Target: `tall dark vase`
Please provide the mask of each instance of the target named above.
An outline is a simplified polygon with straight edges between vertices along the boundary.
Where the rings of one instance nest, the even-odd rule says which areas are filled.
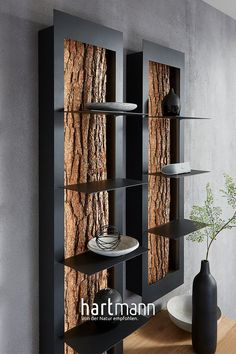
[[[217,285],[215,280],[210,272],[209,262],[204,259],[201,263],[201,268],[200,273],[195,276],[193,284],[192,307],[192,343],[194,352],[198,354],[214,354],[216,350],[217,340]]]

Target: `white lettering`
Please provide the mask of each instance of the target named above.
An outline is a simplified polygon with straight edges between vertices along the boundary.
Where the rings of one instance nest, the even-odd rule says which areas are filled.
[[[135,315],[133,316],[137,315],[137,305],[134,303],[131,304],[132,308],[131,306],[129,312],[130,315]]]
[[[111,310],[112,303],[110,298],[108,298],[108,305],[107,303],[108,309],[108,313],[111,317],[113,314],[113,312]]]
[[[82,297],[81,302],[81,315],[84,316],[89,316],[89,305],[85,303],[84,304],[84,300]],[[86,312],[86,314],[84,313]],[[85,312],[84,311],[85,309]]]
[[[146,307],[145,308],[147,311],[147,315],[155,315],[155,305],[152,303],[148,303]],[[151,311],[150,309],[151,307]]]
[[[85,303],[83,297],[81,300],[81,315],[84,316],[89,316],[90,314],[93,316],[100,316],[98,315],[104,316],[106,308],[107,308],[107,312],[109,316],[118,316],[120,313],[120,316],[125,316],[132,315],[130,316],[142,315],[147,316],[151,315],[155,315],[155,305],[152,303],[148,303],[147,305],[143,303],[135,304],[136,303],[131,303],[130,308],[127,303],[117,303],[113,305],[110,298],[108,298],[108,302],[103,303],[99,306],[98,304],[94,303],[90,309],[89,305]],[[114,310],[113,312],[112,310],[112,306]]]
[[[99,308],[98,304],[94,303],[91,310],[91,314],[94,316],[98,316],[99,314]]]

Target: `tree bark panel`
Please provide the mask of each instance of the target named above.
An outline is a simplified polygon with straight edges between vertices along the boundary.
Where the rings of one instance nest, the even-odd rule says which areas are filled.
[[[148,168],[149,173],[159,172],[163,165],[170,163],[170,119],[159,119],[151,118],[149,121],[149,145]],[[150,228],[158,226],[169,221],[170,205],[170,183],[168,179],[150,175],[148,183],[148,227]],[[168,66],[154,62],[149,62],[149,92],[148,111],[151,116],[162,116],[162,101],[165,95],[169,92],[170,86],[170,70]],[[161,279],[168,273],[169,267],[169,239],[159,236],[148,234],[148,280],[150,285]]]
[[[64,113],[64,183],[68,185],[107,179],[106,138],[106,117],[102,115],[83,115],[76,113]],[[84,109],[85,102],[104,102],[106,98],[106,90],[107,70],[106,49],[97,47],[72,40],[66,39],[64,43],[64,111]],[[70,257],[84,252],[87,248],[87,243],[99,227],[109,223],[109,216],[108,193],[104,192],[89,195],[66,190],[64,207],[65,213],[64,223],[65,241],[65,257]],[[91,276],[84,275],[65,266],[65,331],[81,323],[80,303],[81,297],[91,305],[97,290],[107,287],[108,274],[106,270]],[[77,354],[74,350],[65,345],[65,354]]]

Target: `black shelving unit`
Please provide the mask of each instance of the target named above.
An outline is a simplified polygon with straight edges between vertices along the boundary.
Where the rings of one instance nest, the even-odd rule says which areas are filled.
[[[113,61],[109,73],[112,77],[109,89],[109,93],[113,100],[122,101],[123,97],[123,33],[54,10],[53,26],[39,32],[39,112],[40,120],[39,124],[40,134],[39,140],[40,148],[40,234],[39,238],[40,258],[39,270],[40,292],[39,296],[40,306],[40,354],[64,354],[65,339],[73,348],[73,344],[70,340],[72,334],[78,331],[78,338],[83,336],[83,328],[91,325],[86,324],[64,335],[64,270],[65,264],[77,268],[77,258],[64,260],[64,112],[60,111],[64,104],[64,39],[68,38],[100,47],[106,48]],[[92,193],[109,190],[109,209],[111,222],[122,232],[124,227],[123,214],[123,203],[126,187],[144,183],[141,181],[129,181],[124,178],[125,174],[123,166],[123,134],[124,122],[121,116],[112,121],[107,123],[108,137],[111,153],[108,157],[108,180],[65,187],[76,192]],[[79,256],[78,271],[83,271],[87,274],[108,267],[112,267],[111,279],[113,287],[123,295],[124,293],[123,268],[124,262],[132,257],[139,257],[145,250],[141,247],[127,257],[110,260],[95,256],[100,263],[95,265],[89,252]],[[119,354],[123,353],[122,338],[142,325],[144,320],[128,326],[119,325],[116,330],[92,337],[85,335],[84,341],[97,339],[96,346],[102,351],[112,345],[114,353]],[[79,350],[81,354],[89,348],[84,345]],[[92,261],[83,267],[82,261],[87,262]],[[110,345],[106,345],[102,342],[104,338]]]

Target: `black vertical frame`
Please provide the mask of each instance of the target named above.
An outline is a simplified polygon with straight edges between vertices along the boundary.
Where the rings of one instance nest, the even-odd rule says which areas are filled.
[[[148,96],[148,79],[149,61],[153,61],[179,69],[180,74],[178,78],[179,82],[180,94],[182,103],[181,114],[184,115],[184,54],[180,52],[143,40],[143,51],[139,53],[129,54],[127,57],[127,101],[138,103],[137,111],[147,112]],[[182,238],[171,244],[171,249],[175,254],[175,270],[168,273],[166,277],[149,286],[148,281],[148,255],[145,254],[127,262],[126,268],[127,276],[127,289],[136,293],[142,296],[144,302],[151,302],[158,299],[182,284],[184,280],[184,239]],[[132,178],[139,179],[145,176],[148,170],[148,118],[139,119],[136,117],[129,116],[126,122],[126,170],[127,178]],[[127,234],[134,235],[139,239],[140,243],[143,247],[148,247],[148,239],[147,235],[148,223],[148,185],[126,190],[126,226]],[[175,156],[176,162],[184,161],[184,122],[180,120],[175,122],[175,137],[172,137],[172,143],[174,140]],[[174,217],[180,219],[184,217],[184,185],[182,179],[177,179],[175,189],[175,208]]]
[[[64,330],[64,267],[62,263],[64,256],[64,192],[63,188],[64,182],[64,113],[59,111],[64,107],[64,39],[69,38],[93,45],[105,48],[115,53],[115,88],[114,97],[116,101],[123,101],[123,37],[122,33],[58,11],[54,11],[54,22],[52,27],[40,31],[39,36],[39,93],[40,167],[40,198],[39,202],[40,214],[40,228],[39,232],[40,254],[39,274],[40,284],[40,354],[64,354],[64,348],[63,334]],[[113,123],[114,164],[114,168],[112,172],[114,178],[124,177],[123,163],[123,117],[117,117]],[[114,218],[117,226],[122,230],[122,210],[121,206],[124,191],[114,192]],[[123,296],[123,265],[116,265],[113,272],[113,285]],[[122,344],[115,347],[116,353],[122,353]]]

